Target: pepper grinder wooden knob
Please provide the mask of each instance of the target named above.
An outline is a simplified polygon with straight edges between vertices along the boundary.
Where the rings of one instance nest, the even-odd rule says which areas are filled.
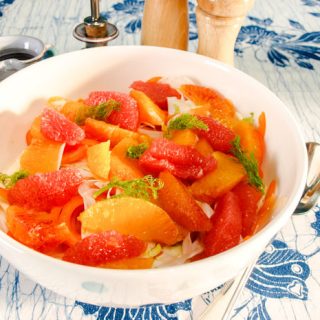
[[[145,0],[143,17],[142,21],[141,44],[144,45],[149,45],[173,48],[178,49],[187,50],[188,46],[189,23],[188,18],[188,0]]]
[[[231,65],[234,63],[234,48],[237,37],[244,19],[254,3],[254,0],[198,0],[198,5],[196,9],[196,15],[198,30],[198,35],[199,39],[198,44],[198,53],[204,55],[211,57]]]

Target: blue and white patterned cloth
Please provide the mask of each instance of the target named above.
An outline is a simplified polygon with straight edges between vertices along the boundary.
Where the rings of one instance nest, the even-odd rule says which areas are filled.
[[[256,4],[249,14],[240,32],[235,46],[236,66],[265,84],[283,100],[301,124],[307,141],[320,141],[320,60],[320,0],[272,0],[268,1],[256,0]],[[232,319],[266,320],[271,319],[319,319],[320,303],[320,207],[318,206],[306,215],[293,217],[262,253],[233,311]],[[197,319],[212,301],[219,289],[215,289],[192,299],[168,305],[151,305],[129,309],[102,307],[68,299],[52,292],[31,281],[0,257],[0,319],[56,319],[111,320],[184,319]],[[89,14],[89,0],[28,0],[0,0],[0,35],[29,34],[40,38],[45,42],[54,44],[58,53],[80,49],[83,45],[72,38],[72,27]],[[103,15],[118,26],[121,35],[111,44],[139,44],[144,0],[109,0],[101,3]],[[189,50],[196,51],[197,43],[197,31],[195,13],[196,0],[189,2],[189,19],[190,23]]]

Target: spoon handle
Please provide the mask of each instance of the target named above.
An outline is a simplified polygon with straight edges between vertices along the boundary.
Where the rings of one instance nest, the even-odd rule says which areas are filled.
[[[199,320],[212,320],[210,319],[219,320],[229,320],[230,316],[235,304],[251,273],[256,263],[259,256],[259,254],[252,262],[249,266],[247,266],[243,272],[233,279],[227,282],[221,290],[221,294],[218,295],[216,299],[212,304],[205,312]]]
[[[302,197],[294,213],[295,214],[302,214],[308,211],[315,205],[318,198],[320,194],[320,144],[315,142],[308,142],[306,144],[308,156],[308,173],[307,180],[304,192]]]

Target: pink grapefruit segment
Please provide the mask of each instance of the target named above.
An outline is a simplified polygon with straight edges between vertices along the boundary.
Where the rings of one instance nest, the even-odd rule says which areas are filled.
[[[50,210],[52,207],[64,205],[68,201],[75,195],[77,194],[78,188],[83,179],[79,170],[69,168],[65,168],[58,171],[46,173],[40,173],[29,176],[27,178],[19,180],[9,191],[8,196],[9,203],[24,207],[45,211]]]
[[[75,145],[81,142],[85,138],[85,134],[82,128],[68,119],[63,115],[53,109],[45,108],[42,114],[40,127],[41,129],[41,133],[47,138],[54,141],[59,142],[65,143],[69,145]]]
[[[177,177],[184,179],[199,179],[205,174],[215,169],[216,165],[215,159],[211,156],[205,157],[192,146],[177,144],[165,138],[157,138],[159,139],[154,139],[151,145],[143,154],[140,158],[139,162],[142,168],[153,173],[158,173],[166,169],[167,170]]]
[[[136,81],[132,83],[130,87],[136,90],[140,91],[144,93],[157,105],[162,109],[166,110],[168,108],[167,99],[169,97],[175,97],[180,98],[181,96],[178,91],[173,88],[168,84],[166,84],[158,82],[150,81],[146,82],[140,81]]]
[[[81,240],[72,247],[67,250],[64,255],[63,260],[79,264],[93,266],[98,266],[110,262],[119,261],[123,259],[133,258],[138,256],[144,252],[146,248],[146,243],[131,235],[123,235],[113,230],[109,231],[105,231],[100,233],[93,234]]]
[[[112,99],[120,103],[120,110],[114,110],[107,119],[107,123],[108,122],[112,124],[117,125],[124,129],[135,131],[138,129],[139,123],[139,113],[137,103],[134,99],[127,94],[119,92],[105,91],[96,91],[90,93],[89,97],[85,101],[85,103],[90,106],[96,106],[102,103]]]

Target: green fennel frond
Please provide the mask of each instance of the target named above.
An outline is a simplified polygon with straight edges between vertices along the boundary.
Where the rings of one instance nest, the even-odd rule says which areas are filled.
[[[94,197],[97,197],[107,191],[113,188],[121,189],[120,190],[122,193],[113,197],[125,195],[137,198],[141,198],[149,201],[151,196],[154,200],[158,198],[158,190],[162,189],[164,185],[163,181],[157,178],[155,178],[151,175],[147,175],[142,178],[124,181],[120,180],[116,177],[111,180],[108,184],[100,189],[94,193]]]
[[[250,153],[250,155],[247,155],[242,149],[240,143],[240,137],[236,136],[234,140],[232,142],[232,147],[231,151],[236,158],[238,159],[245,169],[247,173],[248,177],[249,183],[254,186],[260,191],[264,194],[265,189],[264,184],[259,174],[258,165],[257,161],[253,153]]]
[[[20,171],[17,171],[11,175],[3,174],[5,173],[0,173],[0,184],[1,184],[6,188],[8,189],[15,185],[18,180],[26,178],[29,175],[27,171],[23,170],[18,170]]]
[[[146,143],[142,143],[138,145],[131,146],[127,149],[126,156],[133,159],[137,159],[147,150],[148,146],[148,144]]]

